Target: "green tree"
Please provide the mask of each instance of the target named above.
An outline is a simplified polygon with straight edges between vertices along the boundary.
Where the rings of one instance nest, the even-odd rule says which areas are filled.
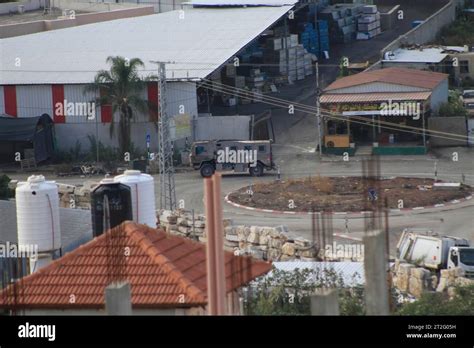
[[[342,57],[340,60],[339,69],[339,77],[343,77],[351,75],[349,73],[348,64],[347,64],[349,60],[348,59],[350,58],[346,57]]]
[[[245,309],[246,315],[310,315],[310,297],[317,288],[338,288],[340,310],[342,315],[360,315],[364,314],[364,296],[363,287],[349,287],[345,285],[342,276],[333,270],[324,270],[324,271],[305,269],[296,269],[290,272],[279,270],[274,267],[270,275],[258,279],[246,290]],[[356,273],[355,278],[359,276]]]
[[[119,149],[122,154],[126,152],[130,151],[131,139],[131,124],[137,114],[146,114],[150,115],[150,121],[157,122],[157,117],[156,111],[156,106],[141,97],[148,81],[156,80],[156,76],[151,76],[144,78],[140,77],[139,69],[144,67],[143,63],[139,58],[128,59],[118,56],[113,57],[109,56],[106,61],[110,66],[110,70],[102,70],[98,71],[92,84],[85,88],[85,92],[89,91],[100,92],[100,96],[95,101],[97,105],[111,105],[113,115],[119,114],[119,132],[118,137]],[[115,131],[114,122],[110,122],[110,136],[112,137]]]
[[[1,175],[0,178],[0,199],[8,199],[14,197],[14,191],[9,188],[8,185],[10,181],[10,178],[6,175]]]
[[[460,98],[460,93],[457,91],[449,91],[448,102],[441,104],[438,113],[441,116],[449,117],[452,116],[466,116],[468,113],[464,107],[462,102]]]
[[[451,300],[446,293],[424,293],[419,300],[411,303],[407,303],[402,306],[398,312],[401,315],[417,315],[421,316],[434,315],[474,315],[474,285],[463,287],[456,287],[454,296]]]

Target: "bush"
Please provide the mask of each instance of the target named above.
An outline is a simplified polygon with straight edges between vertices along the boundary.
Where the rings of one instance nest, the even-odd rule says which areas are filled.
[[[470,45],[474,44],[474,22],[468,18],[461,16],[455,21],[441,30],[440,35],[439,33],[440,44],[445,45],[450,45],[459,46]]]
[[[453,299],[449,299],[448,295],[444,293],[426,293],[422,295],[420,299],[412,303],[408,303],[402,306],[398,313],[401,315],[417,315],[421,316],[432,315],[474,315],[474,286],[468,286],[466,287],[456,287],[455,291],[455,295]]]
[[[364,294],[363,287],[358,287],[350,288],[345,285],[342,276],[333,270],[326,270],[322,272],[306,269],[297,269],[290,272],[279,270],[274,268],[271,275],[257,279],[247,291],[245,301],[245,311],[247,315],[310,315],[310,297],[317,288],[338,288],[340,311],[342,315],[362,315],[365,313],[364,306]]]
[[[13,198],[14,196],[14,191],[9,188],[8,185],[11,179],[6,175],[1,175],[0,178],[0,199],[6,199]]]
[[[451,91],[448,98],[448,102],[441,104],[438,113],[441,116],[447,117],[454,116],[466,116],[468,113],[464,107],[462,102],[460,98],[460,93],[457,91]]]

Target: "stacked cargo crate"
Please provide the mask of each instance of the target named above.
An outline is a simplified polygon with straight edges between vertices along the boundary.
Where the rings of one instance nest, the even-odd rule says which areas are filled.
[[[319,38],[318,32],[316,31],[311,23],[305,23],[304,28],[304,30],[301,35],[301,43],[308,52],[318,55],[320,51]]]
[[[305,23],[304,30],[301,35],[301,43],[308,52],[313,54],[319,57],[323,55],[324,51],[329,52],[329,35],[328,24],[326,20],[322,20],[317,22],[317,30],[315,30],[312,23]]]
[[[251,69],[250,72],[250,76],[246,77],[245,78],[246,85],[248,89],[249,89],[253,92],[253,101],[260,101],[262,97],[263,88],[265,84],[265,76],[260,69]]]
[[[347,43],[353,40],[356,34],[356,23],[362,9],[362,5],[356,4],[339,4],[328,7],[319,13],[319,17],[329,23],[329,32],[332,40],[338,43]]]
[[[367,5],[362,7],[362,14],[358,20],[358,27],[357,40],[368,40],[373,38],[381,33],[380,14],[377,9],[377,5]]]
[[[307,65],[311,66],[311,56],[308,56],[308,52],[304,44],[299,44],[298,35],[292,34],[286,37],[275,38],[267,39],[266,46],[263,57],[264,63],[271,66],[265,68],[265,71],[269,73],[270,76],[277,77],[276,75],[283,75],[287,76],[288,80],[292,81],[304,79],[308,75],[311,70]]]
[[[317,22],[317,23],[319,35],[319,43],[320,51],[321,53],[326,52],[325,51],[329,53],[329,35],[328,22],[324,20],[321,20]]]

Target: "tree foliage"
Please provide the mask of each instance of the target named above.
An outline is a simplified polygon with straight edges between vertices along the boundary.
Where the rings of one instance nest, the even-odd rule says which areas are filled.
[[[307,269],[296,269],[290,272],[279,270],[274,268],[269,276],[259,278],[246,290],[245,306],[246,314],[251,315],[310,315],[310,296],[319,288],[335,288],[338,290],[340,311],[342,315],[360,315],[364,314],[364,293],[362,287],[355,287],[349,288],[344,282],[342,276],[333,270],[326,270],[322,271]],[[356,273],[353,278],[360,277]]]
[[[446,293],[424,293],[419,300],[411,303],[407,303],[402,306],[398,313],[402,315],[417,315],[421,316],[434,315],[474,315],[474,286],[467,286],[465,287],[456,287],[454,296],[451,300]]]
[[[441,116],[449,117],[452,116],[466,116],[468,112],[465,108],[460,98],[460,93],[457,91],[450,91],[448,98],[448,102],[441,104],[438,113]]]
[[[93,84],[87,86],[84,92],[93,91],[101,95],[95,101],[97,105],[111,105],[113,115],[119,114],[119,132],[118,136],[119,148],[122,154],[130,151],[131,139],[131,124],[138,114],[146,114],[150,115],[150,121],[157,121],[156,106],[142,98],[143,92],[146,88],[146,82],[156,80],[156,76],[150,76],[146,78],[140,77],[139,70],[144,67],[144,63],[138,58],[128,59],[118,56],[113,57],[109,56],[106,61],[110,66],[110,70],[101,70],[97,72]],[[113,120],[110,124],[110,136],[112,137],[115,132],[115,128]]]
[[[8,185],[10,181],[10,178],[6,175],[1,175],[0,178],[0,199],[8,199],[14,197],[14,191],[9,188]]]

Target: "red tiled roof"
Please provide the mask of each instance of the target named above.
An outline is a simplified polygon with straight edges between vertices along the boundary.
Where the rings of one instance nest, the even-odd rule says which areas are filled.
[[[335,81],[325,88],[325,91],[327,91],[344,88],[375,82],[381,82],[431,89],[435,88],[439,83],[446,79],[449,75],[440,73],[420,70],[416,69],[396,68],[392,67],[392,68],[379,69],[366,72],[362,72],[357,74],[341,78]]]
[[[104,293],[106,285],[110,282],[111,249],[117,247],[111,239],[121,235],[119,250],[127,248],[128,254],[124,260],[123,275],[130,282],[133,308],[189,307],[204,306],[207,302],[206,245],[181,237],[166,234],[163,230],[158,230],[131,222],[124,222],[122,225],[96,238],[43,268],[19,281],[15,289],[11,286],[3,290],[0,296],[0,307],[10,307],[15,301],[17,308],[104,308]],[[268,272],[271,268],[271,263],[244,257],[236,256],[229,252],[225,252],[226,292],[231,292],[259,276]],[[72,294],[75,301],[71,303]]]
[[[390,100],[395,101],[407,101],[411,100],[418,101],[422,101],[426,100],[431,96],[432,92],[400,92],[396,93],[372,93],[362,94],[356,93],[352,94],[342,93],[328,93],[321,95],[320,100],[321,103],[354,103],[377,102],[381,102]]]

